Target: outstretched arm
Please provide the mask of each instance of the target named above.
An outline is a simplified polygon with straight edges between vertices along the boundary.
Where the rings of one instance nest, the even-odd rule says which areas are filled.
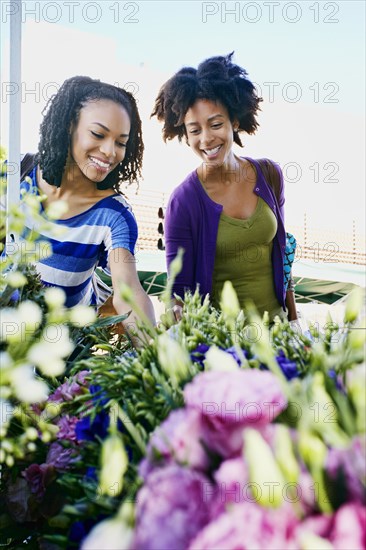
[[[121,248],[116,248],[110,252],[109,261],[114,292],[113,301],[113,305],[118,315],[127,313],[131,310],[131,306],[120,297],[120,287],[121,283],[128,285],[132,292],[134,301],[138,308],[151,323],[154,327],[156,323],[153,305],[149,297],[143,289],[139,280],[136,268],[136,261],[133,255],[127,249]],[[137,320],[142,321],[137,311],[132,310],[129,316],[123,323],[124,328],[131,338],[135,347],[140,347],[143,343],[141,340],[141,335],[137,328]],[[138,336],[132,336],[134,332]]]

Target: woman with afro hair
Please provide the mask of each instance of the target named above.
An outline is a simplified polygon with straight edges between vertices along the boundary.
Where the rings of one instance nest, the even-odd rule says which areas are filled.
[[[66,292],[66,307],[82,304],[99,307],[111,296],[112,292],[97,276],[95,268],[99,267],[111,276],[113,289],[113,307],[118,314],[127,313],[131,308],[120,298],[119,285],[124,282],[132,289],[138,306],[154,325],[155,321],[153,306],[150,299],[143,290],[138,278],[134,256],[137,237],[137,225],[131,209],[121,194],[121,183],[136,181],[141,172],[143,151],[141,122],[134,97],[123,89],[88,77],[76,76],[65,81],[57,92],[49,101],[43,113],[44,117],[40,127],[40,137],[38,153],[34,156],[26,179],[22,177],[21,190],[46,197],[41,204],[42,212],[55,201],[64,200],[68,210],[54,223],[56,231],[44,232],[41,228],[33,227],[33,221],[28,214],[26,225],[29,230],[35,229],[43,239],[48,239],[52,246],[52,256],[37,261],[37,269],[45,286],[57,286]],[[123,324],[131,329],[136,327],[136,315],[133,311]]]
[[[284,258],[286,243],[283,208],[284,196],[282,173],[278,165],[265,159],[269,172],[276,172],[272,178],[267,174],[262,161],[236,155],[233,150],[233,142],[242,147],[240,133],[254,134],[258,125],[256,118],[261,100],[244,69],[233,63],[231,55],[212,57],[202,62],[197,68],[185,67],[180,70],[162,86],[156,99],[153,113],[163,124],[163,141],[178,137],[179,142],[184,139],[202,163],[172,192],[167,208],[165,222],[165,239],[168,270],[180,247],[184,249],[183,266],[174,283],[173,293],[183,298],[185,290],[195,291],[197,284],[202,296],[209,294],[213,305],[219,307],[222,288],[226,280],[231,280],[242,308],[250,299],[262,315],[267,310],[272,321],[276,315],[284,318],[287,314],[290,321],[297,319],[293,288],[287,288],[284,275]],[[174,313],[177,320],[181,315],[181,301],[175,299]]]

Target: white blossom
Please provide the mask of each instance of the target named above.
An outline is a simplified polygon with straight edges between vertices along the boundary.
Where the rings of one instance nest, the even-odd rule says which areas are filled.
[[[93,308],[85,305],[80,305],[73,307],[70,311],[70,322],[77,326],[82,327],[94,322],[96,319],[96,314]]]
[[[65,293],[62,289],[55,287],[50,287],[45,290],[45,292],[44,296],[47,306],[51,309],[57,309],[63,306],[65,302],[66,297]]]
[[[238,371],[238,365],[236,361],[232,355],[220,349],[215,346],[211,346],[206,355],[205,363],[208,370],[225,371]]]

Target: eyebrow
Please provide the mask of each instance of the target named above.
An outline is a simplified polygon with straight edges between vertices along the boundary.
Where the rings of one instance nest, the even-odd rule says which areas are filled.
[[[224,116],[223,115],[218,113],[218,114],[213,115],[207,119],[209,120],[207,121],[210,121],[214,119],[219,117],[224,118]],[[200,123],[196,122],[190,122],[192,123],[188,123],[186,126],[198,125]]]
[[[104,129],[104,130],[108,132],[110,131],[109,128],[98,122],[92,122],[92,124],[95,124],[99,126]],[[130,134],[120,134],[120,137],[127,137],[128,139],[129,135]]]

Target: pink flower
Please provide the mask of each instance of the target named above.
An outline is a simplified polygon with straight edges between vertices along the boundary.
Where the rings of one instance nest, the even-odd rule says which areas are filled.
[[[251,499],[250,490],[247,492],[249,479],[247,467],[242,457],[239,458],[229,459],[223,462],[214,474],[214,478],[216,483],[215,492],[215,497],[214,502],[211,508],[211,516],[212,518],[216,517],[226,510],[228,505],[235,503],[243,502]]]
[[[328,540],[333,546],[335,550],[364,550],[366,547],[366,508],[360,504],[356,503],[348,503],[339,508],[333,515],[316,515],[305,519],[302,523],[298,525],[294,532],[294,542],[297,547],[302,547],[307,536],[313,534]]]
[[[361,502],[365,502],[366,498],[365,492],[366,474],[366,449],[365,440],[362,436],[357,436],[352,439],[350,446],[346,449],[331,448],[327,456],[326,471],[331,480],[336,479],[340,477],[344,479],[347,492],[348,500],[355,500]]]
[[[61,417],[57,423],[59,430],[57,434],[57,439],[61,440],[62,439],[72,441],[74,442],[77,441],[75,430],[76,425],[80,419],[74,416],[72,418],[68,415],[64,415],[66,416]]]
[[[72,401],[75,396],[85,393],[86,378],[89,373],[90,372],[85,370],[80,372],[76,375],[59,386],[53,394],[48,397],[48,402],[52,402],[59,403],[66,401]]]
[[[137,496],[135,537],[132,546],[133,550],[186,550],[190,542],[207,523],[210,517],[209,510],[212,491],[212,486],[208,479],[200,473],[174,465],[170,465],[153,472],[149,475],[145,484]]]
[[[190,544],[189,550],[280,550],[294,549],[291,539],[291,534],[298,521],[290,506],[285,506],[279,509],[265,509],[254,503],[245,502],[234,505],[228,512],[223,514],[206,526]]]
[[[150,440],[147,450],[147,456],[140,465],[140,474],[144,479],[155,467],[164,466],[174,461],[182,465],[186,465],[198,470],[205,470],[208,466],[208,458],[200,440],[201,438],[201,416],[196,410],[190,410],[180,409],[171,412],[167,419],[154,431]]]
[[[228,372],[211,371],[198,374],[191,383],[186,385],[184,392],[186,406],[200,412],[202,416],[203,438],[208,447],[226,458],[237,455],[241,450],[243,443],[242,431],[245,426],[261,427],[271,422],[286,406],[287,402],[277,378],[270,372],[253,369]]]
[[[337,511],[333,528],[330,537],[330,539],[336,550],[350,549],[355,550],[364,550],[366,547],[366,507],[356,503],[349,503],[344,505]]]

